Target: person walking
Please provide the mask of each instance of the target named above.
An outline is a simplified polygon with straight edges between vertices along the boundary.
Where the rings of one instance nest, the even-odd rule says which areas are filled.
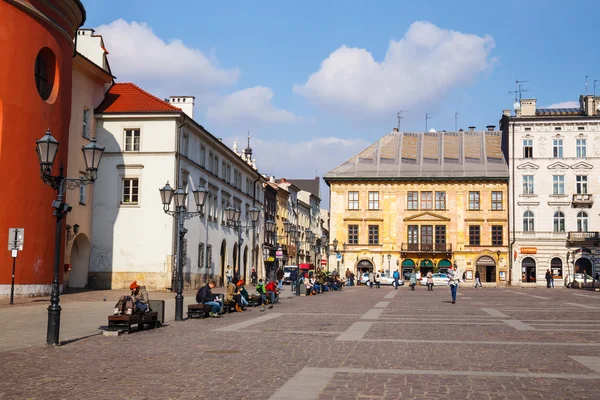
[[[431,269],[430,272],[429,270],[426,276],[427,278],[427,285],[428,291],[433,291],[433,280],[432,276],[433,276]]]
[[[372,270],[371,272],[370,270],[369,275],[369,287],[372,289],[375,283],[375,275]]]
[[[231,266],[229,265],[228,264],[226,271],[227,284],[231,283],[233,275],[233,270]]]
[[[552,276],[550,270],[551,269],[547,269],[546,273],[545,274],[545,278],[547,282],[547,288],[551,288],[551,284]]]
[[[296,292],[296,288],[298,283],[298,272],[296,268],[294,268],[290,273],[289,280],[290,278],[290,289],[292,292]]]
[[[475,275],[475,279],[474,288],[481,287],[482,287],[482,285],[480,279],[480,274],[479,270],[476,270]]]
[[[257,273],[255,268],[252,268],[251,277],[251,283],[252,285],[256,285],[257,284],[257,280],[258,278]]]
[[[460,278],[460,274],[457,265],[455,264],[452,269],[449,269],[447,274],[449,278],[449,283],[448,283],[450,287],[452,299],[452,304],[455,304],[456,301],[457,291],[459,284]]]
[[[413,290],[414,292],[417,281],[417,277],[415,271],[411,271],[409,279],[410,284],[409,285],[411,289],[412,290]]]
[[[346,283],[347,286],[350,286],[350,283],[351,271],[347,268],[345,273]]]
[[[398,270],[395,270],[393,274],[394,284],[395,290],[397,290],[399,285],[399,281],[400,275]]]
[[[381,286],[381,271],[377,271],[377,273],[375,275],[375,282],[377,286],[377,288],[380,288]]]
[[[279,268],[277,271],[276,275],[278,283],[277,284],[278,291],[282,291],[283,280],[284,276],[284,272],[283,268]]]

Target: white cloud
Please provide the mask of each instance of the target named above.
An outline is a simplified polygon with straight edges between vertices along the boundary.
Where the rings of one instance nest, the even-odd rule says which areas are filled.
[[[577,101],[566,101],[564,102],[554,103],[548,106],[542,108],[579,108],[581,104]]]
[[[357,116],[378,115],[438,100],[455,87],[472,82],[481,73],[490,68],[494,61],[489,55],[495,43],[490,36],[480,36],[442,29],[428,22],[417,21],[411,25],[403,38],[398,41],[391,40],[384,60],[380,62],[376,61],[367,49],[344,46],[337,49],[322,62],[319,70],[308,77],[306,83],[294,85],[295,92],[326,108]]]
[[[227,69],[220,68],[214,57],[205,55],[201,50],[187,47],[181,40],[177,39],[166,42],[157,36],[146,23],[128,22],[122,19],[118,19],[107,25],[102,25],[96,28],[96,32],[103,36],[105,45],[109,53],[109,61],[112,70],[120,82],[131,81],[139,85],[143,88],[160,96],[199,94],[204,90],[213,90],[234,84],[238,79],[240,73],[237,68]]]
[[[290,123],[299,122],[301,119],[292,112],[277,108],[272,103],[274,95],[272,89],[262,86],[258,86],[234,92],[222,98],[218,102],[207,109],[206,114],[208,120],[218,123],[228,125],[244,125],[248,127],[273,123]]]

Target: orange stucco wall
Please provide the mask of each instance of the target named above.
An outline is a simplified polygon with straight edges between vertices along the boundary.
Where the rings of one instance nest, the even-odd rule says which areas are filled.
[[[61,162],[66,168],[71,102],[73,36],[83,17],[80,12],[77,22],[77,7],[73,7],[75,0],[58,16],[55,11],[45,10],[44,3],[4,0],[0,4],[0,180],[2,187],[0,191],[0,273],[0,285],[11,284],[12,259],[7,247],[9,227],[25,228],[24,250],[17,257],[16,285],[51,285],[53,272],[54,236],[55,221],[51,204],[57,193],[40,180],[39,166],[35,149],[35,140],[41,138],[48,128],[61,144],[55,165],[55,174]],[[34,71],[37,54],[45,46],[55,54],[57,74],[51,104],[40,97],[36,88]],[[58,1],[58,7],[70,2]],[[44,15],[51,16],[51,21],[45,20]],[[62,249],[64,249],[64,231]]]

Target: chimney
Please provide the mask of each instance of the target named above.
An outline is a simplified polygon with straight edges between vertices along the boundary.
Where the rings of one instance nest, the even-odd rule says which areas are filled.
[[[468,127],[469,131],[475,131],[476,126],[475,128],[475,126],[470,126]]]
[[[181,109],[189,118],[193,119],[193,113],[194,109],[195,97],[193,96],[169,96],[169,103],[173,106]]]
[[[495,125],[488,125],[486,126],[487,130],[488,131],[494,131],[495,127]]]
[[[504,117],[505,116],[510,117],[511,115],[511,110],[509,109],[504,110],[502,112]]]
[[[520,102],[520,116],[535,116],[536,114],[536,99],[522,99]]]
[[[395,132],[399,132],[399,129],[397,128],[393,128],[394,133]]]

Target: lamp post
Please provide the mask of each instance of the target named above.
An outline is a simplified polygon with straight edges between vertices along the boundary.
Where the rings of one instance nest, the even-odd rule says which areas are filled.
[[[267,234],[272,235],[273,235],[274,247],[277,252],[277,242],[276,227],[276,223],[274,220],[270,219],[265,222],[266,230]],[[265,260],[266,262],[269,254],[269,249],[265,247],[262,251],[265,251]],[[273,260],[273,265],[275,265],[277,261],[277,253],[274,262]],[[269,276],[271,271],[268,271],[266,275]],[[272,266],[271,269],[272,271]]]
[[[250,228],[254,229],[258,220],[260,213],[259,209],[253,206],[247,211],[250,213],[251,223],[250,225],[246,225],[242,224],[240,219],[241,215],[241,210],[237,208],[230,204],[225,210],[226,218],[229,225],[237,232],[238,238],[238,252],[237,275],[236,274],[236,270],[234,270],[234,276],[240,277],[241,265],[241,247],[243,242],[242,235],[242,230],[246,230]]]
[[[72,190],[93,183],[97,178],[98,168],[104,151],[104,147],[99,146],[93,138],[89,144],[81,147],[86,167],[86,176],[82,178],[68,178],[64,176],[64,169],[61,164],[58,176],[52,176],[52,168],[58,151],[59,143],[48,130],[42,138],[36,141],[36,149],[40,166],[41,180],[57,191],[57,197],[52,203],[53,213],[56,218],[55,235],[54,266],[53,274],[52,291],[48,313],[47,337],[46,344],[51,345],[59,345],[60,322],[61,308],[59,304],[59,272],[62,220],[73,208],[64,202],[64,196],[67,189]]]
[[[296,260],[297,274],[296,295],[299,296],[300,294],[300,284],[299,286],[300,278],[299,256],[299,252],[298,250],[300,246],[300,230],[299,230],[295,228],[289,228],[288,234],[291,240],[296,242]]]
[[[391,263],[391,254],[389,254],[387,255],[388,265],[388,274],[392,273],[391,272],[390,261]]]
[[[184,226],[184,221],[200,215],[203,213],[204,204],[206,200],[207,191],[202,185],[198,188],[192,191],[198,212],[189,212],[186,210],[187,198],[188,193],[183,190],[181,186],[176,190],[172,189],[168,181],[165,186],[159,189],[163,206],[164,212],[177,219],[178,227],[177,270],[177,282],[175,302],[175,321],[183,321],[183,302],[184,298],[182,293],[183,289],[183,242],[187,230]],[[171,201],[174,199],[175,210],[170,211]]]

